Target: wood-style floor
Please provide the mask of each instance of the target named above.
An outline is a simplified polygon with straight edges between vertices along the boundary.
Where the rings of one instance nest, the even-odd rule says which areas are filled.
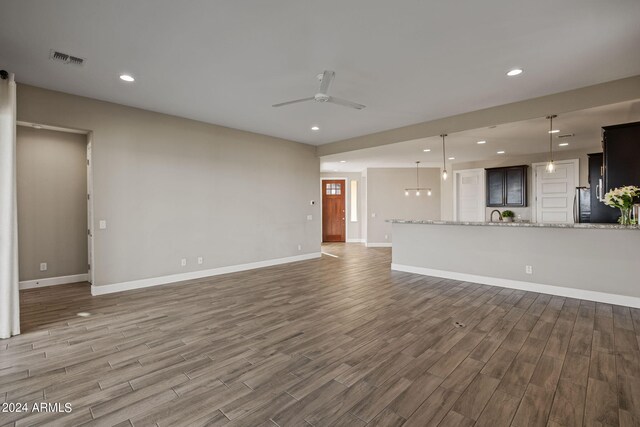
[[[0,341],[0,402],[71,402],[72,413],[0,413],[0,425],[96,425],[357,426],[511,426],[640,425],[640,310],[630,308],[390,271],[390,250],[332,243],[322,250],[338,256],[222,276],[190,285],[171,285],[91,298],[87,285],[67,285],[22,292],[23,335]]]

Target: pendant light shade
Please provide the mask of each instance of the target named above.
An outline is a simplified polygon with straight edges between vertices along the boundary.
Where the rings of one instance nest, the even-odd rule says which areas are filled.
[[[405,188],[405,196],[409,196],[411,191],[415,191],[415,196],[419,196],[421,195],[421,191],[425,191],[427,192],[427,196],[431,196],[432,192],[431,188],[421,187],[420,188],[419,181],[419,165],[420,161],[416,161],[416,187],[414,188]]]
[[[443,151],[443,167],[442,178],[443,180],[447,180],[448,174],[446,168],[446,155],[445,138],[448,134],[441,134],[442,139]]]
[[[552,138],[553,132],[552,134],[553,128],[553,119],[557,117],[557,115],[550,115],[545,118],[549,119],[550,124],[549,133],[549,160],[547,164],[546,169],[548,173],[553,173],[555,170],[555,166],[553,158],[553,143]]]

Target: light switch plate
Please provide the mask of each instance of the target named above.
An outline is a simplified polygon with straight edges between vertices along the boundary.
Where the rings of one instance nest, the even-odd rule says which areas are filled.
[[[309,221],[313,220],[313,219],[312,215],[307,215],[307,220]]]
[[[106,220],[100,220],[99,223],[99,229],[105,229],[107,228],[107,224]]]
[[[197,263],[200,265],[203,264],[203,257],[198,257],[197,259]]]

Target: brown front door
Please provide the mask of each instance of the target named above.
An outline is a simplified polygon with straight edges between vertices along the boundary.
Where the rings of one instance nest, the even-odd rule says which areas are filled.
[[[322,201],[323,207],[322,217],[323,229],[323,242],[345,242],[345,189],[345,180],[322,180],[322,191],[323,197]]]

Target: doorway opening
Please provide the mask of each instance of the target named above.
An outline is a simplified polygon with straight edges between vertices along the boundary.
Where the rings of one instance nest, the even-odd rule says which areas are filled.
[[[91,132],[23,122],[17,122],[17,197],[18,205],[19,275],[20,289],[26,289],[81,282],[93,282],[93,274],[92,189]]]
[[[345,208],[346,192],[346,179],[322,179],[322,242],[346,242],[346,212]]]

